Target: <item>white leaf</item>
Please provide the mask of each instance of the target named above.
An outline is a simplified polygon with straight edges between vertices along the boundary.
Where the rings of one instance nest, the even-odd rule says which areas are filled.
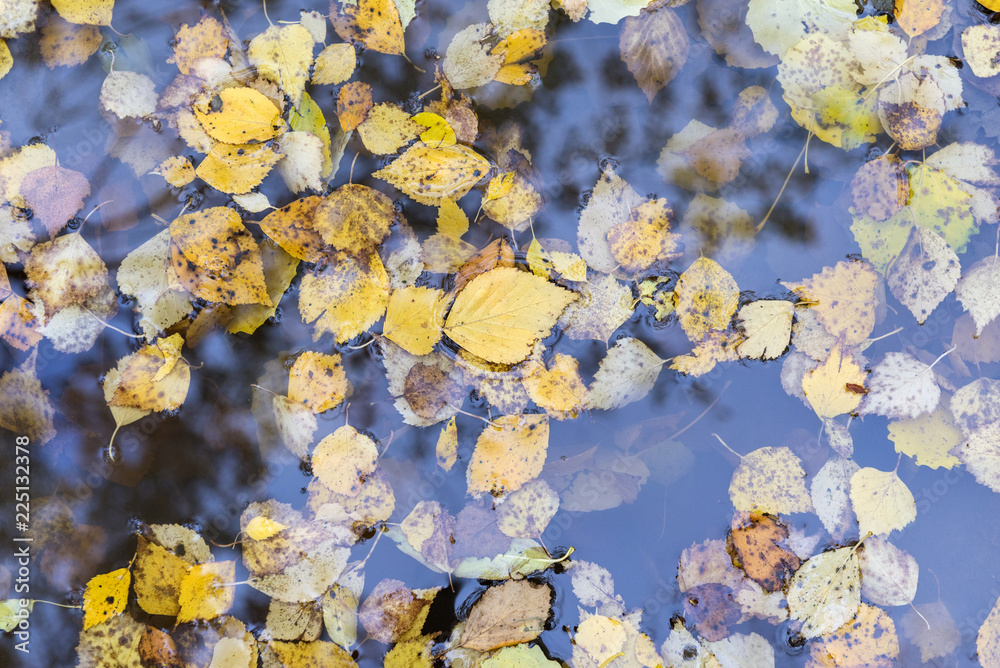
[[[960,264],[956,253],[939,234],[921,226],[915,226],[911,231],[905,246],[887,270],[887,281],[893,295],[911,311],[919,324],[923,324],[932,311],[954,290],[960,276]]]
[[[876,414],[894,418],[914,418],[934,411],[940,398],[941,391],[929,366],[906,353],[891,352],[887,354],[868,379],[868,393],[858,412],[862,415]]]

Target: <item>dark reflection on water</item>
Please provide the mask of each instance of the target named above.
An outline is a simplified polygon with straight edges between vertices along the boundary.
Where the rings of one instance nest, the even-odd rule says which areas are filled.
[[[301,508],[308,479],[292,456],[278,451],[262,461],[250,407],[250,385],[280,352],[312,347],[311,329],[300,321],[292,293],[282,305],[283,318],[248,338],[215,333],[188,355],[195,366],[190,393],[177,417],[149,416],[119,433],[123,461],[110,468],[101,455],[114,426],[96,379],[135,347],[130,340],[108,330],[87,354],[64,356],[42,341],[37,374],[59,411],[56,440],[32,453],[34,494],[61,497],[73,509],[77,522],[103,531],[102,550],[54,583],[39,576],[31,585],[34,598],[79,602],[80,587],[91,575],[123,566],[134,551],[133,522],[189,524],[217,543],[231,542],[246,503],[272,497]],[[694,2],[678,9],[692,36],[691,54],[679,76],[649,104],[618,56],[618,27],[558,19],[546,72],[531,101],[513,108],[479,109],[481,120],[519,123],[535,166],[545,179],[548,204],[533,225],[536,235],[574,240],[581,200],[596,184],[601,160],[615,159],[621,176],[639,192],[669,199],[682,212],[693,194],[662,181],[655,164],[661,147],[693,117],[715,127],[727,124],[736,94],[751,84],[768,88],[782,115],[773,130],[751,142],[752,153],[736,181],[715,194],[740,204],[757,222],[765,215],[805,140],[805,132],[788,118],[773,71],[730,69],[698,35]],[[778,363],[727,364],[697,380],[664,371],[649,398],[616,411],[585,414],[574,422],[552,423],[548,461],[575,455],[595,445],[610,449],[623,428],[662,415],[675,420],[665,437],[716,405],[678,439],[694,454],[691,472],[667,487],[650,480],[634,503],[592,513],[560,512],[542,539],[549,548],[575,546],[576,556],[610,568],[627,607],[644,609],[644,628],[659,646],[682,605],[675,578],[679,553],[693,543],[724,537],[733,513],[727,490],[736,460],[711,436],[715,432],[739,453],[770,445],[787,445],[797,452],[810,476],[827,460],[827,448],[816,443],[818,424],[810,410],[781,390]],[[127,166],[105,154],[114,132],[96,111],[107,53],[71,70],[49,70],[39,61],[36,36],[10,41],[16,66],[0,83],[0,116],[16,147],[39,136],[56,151],[62,165],[85,173],[93,190],[88,205],[112,199],[82,230],[113,271],[128,252],[160,229],[151,213],[172,221],[195,190],[206,206],[225,204],[225,199],[201,184],[171,194],[156,176],[137,181]],[[899,474],[917,498],[919,519],[892,539],[916,558],[922,570],[917,603],[935,601],[938,589],[963,634],[963,644],[946,665],[974,665],[975,634],[1000,592],[996,562],[1000,497],[974,482],[970,473],[929,470],[904,459]],[[813,140],[809,152],[809,175],[797,170],[748,258],[726,265],[742,288],[767,297],[785,292],[776,281],[801,279],[858,251],[849,229],[847,182],[864,159],[865,148],[847,153]],[[421,430],[403,426],[372,351],[341,348],[354,389],[349,423],[388,443],[387,470],[420,470],[417,480],[395,480],[398,522],[414,504],[406,499],[435,498],[456,514],[465,503],[465,467],[480,422],[459,415],[462,461],[447,475],[434,469],[435,428]],[[199,3],[180,6],[118,0],[114,25],[145,40],[159,91],[176,71],[164,62],[175,27],[200,17]],[[30,662],[13,652],[9,636],[0,643],[0,665],[71,666],[79,615],[41,604],[33,612]],[[486,20],[485,3],[425,2],[407,33],[408,54],[423,68],[425,49],[443,54],[452,35],[471,21]],[[935,351],[946,349],[960,306],[951,295],[919,331],[906,311],[876,326],[876,336],[904,324],[908,329],[868,349],[871,360],[909,344]],[[364,54],[356,78],[373,84],[376,101],[404,101],[433,87],[431,75],[418,75],[401,58]],[[401,578],[411,587],[448,586],[447,578],[428,571],[383,540],[367,565],[366,593],[383,577]],[[883,418],[870,417],[852,427],[858,464],[891,470],[897,460]],[[676,324],[657,325],[641,309],[621,330],[642,340],[664,359],[690,348]],[[551,654],[567,660],[572,650],[562,627],[577,620],[566,577],[550,578],[558,592],[555,628],[541,637]],[[214,14],[222,7],[243,37],[255,35],[268,26],[256,3],[203,3]],[[263,627],[269,599],[243,586],[232,613],[253,628]],[[455,596],[440,594],[431,623],[447,634],[451,611],[476,590],[476,583],[457,581]],[[558,350],[580,357],[583,372],[592,374],[605,346],[561,338]],[[435,211],[408,201],[404,215],[421,236],[434,229]],[[968,115],[955,114],[940,142],[978,138]],[[362,153],[355,166],[355,181],[383,188],[367,175],[383,164]],[[992,230],[973,241],[962,262],[992,253]],[[271,176],[263,189],[278,207],[291,200],[280,179]],[[269,1],[270,16],[295,19],[301,3]],[[363,665],[378,665],[385,648],[366,642],[359,651]],[[754,621],[737,629],[778,639],[782,630]],[[321,416],[320,434],[343,423],[344,409]],[[332,120],[332,87],[322,87],[314,97]],[[811,532],[823,529],[814,516],[792,516],[788,521]],[[920,662],[911,643],[901,638],[901,666]],[[130,332],[134,315],[123,306],[112,324]],[[0,368],[11,369],[23,358],[0,348]],[[804,665],[804,656],[778,653],[778,665]],[[485,243],[500,227],[472,231],[474,242]],[[700,254],[691,247],[674,266],[680,271]],[[8,457],[0,465],[5,486],[13,475]],[[0,542],[11,544],[7,520],[0,522]],[[11,517],[10,495],[3,495],[0,512]],[[984,95],[966,85],[966,98],[976,103]],[[334,183],[347,181],[347,158]],[[898,628],[905,608],[890,609]],[[332,349],[328,336],[313,349]],[[21,295],[23,275],[11,275]],[[178,140],[174,151],[190,153]]]

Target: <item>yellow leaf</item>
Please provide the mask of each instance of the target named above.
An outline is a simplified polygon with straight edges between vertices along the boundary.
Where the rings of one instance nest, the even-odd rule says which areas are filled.
[[[129,407],[152,411],[173,410],[181,406],[186,398],[190,382],[190,367],[180,359],[180,350],[183,340],[179,333],[163,339],[158,339],[119,361],[117,369],[119,376],[109,403],[111,407]]]
[[[895,420],[889,423],[889,439],[894,443],[896,451],[914,458],[916,465],[949,469],[960,463],[959,459],[951,454],[951,450],[965,441],[962,432],[955,423],[945,401],[935,412],[912,419]]]
[[[429,112],[421,112],[412,116],[412,121],[428,128],[420,134],[420,140],[427,145],[437,147],[454,145],[457,141],[455,132],[448,123],[447,120],[437,114]]]
[[[911,38],[920,35],[937,26],[946,7],[944,0],[895,0],[895,16],[898,26]]]
[[[251,40],[247,52],[250,64],[257,68],[258,75],[279,85],[281,89],[291,97],[293,106],[297,107],[307,79],[312,59],[314,41],[308,30],[299,23],[280,26],[272,26]]]
[[[301,281],[299,300],[299,309],[304,322],[314,322],[314,341],[326,331],[333,333],[337,342],[345,342],[364,331],[382,316],[387,306],[389,294],[389,280],[379,256],[373,253],[357,259],[345,253],[334,253],[327,267],[318,272],[306,274]]]
[[[324,178],[329,177],[334,171],[333,158],[331,153],[332,145],[332,138],[323,113],[319,106],[308,93],[303,92],[299,106],[291,110],[289,114],[289,123],[293,131],[303,131],[313,134],[322,141],[322,163],[319,175]]]
[[[27,435],[33,443],[45,444],[56,435],[53,425],[54,410],[48,398],[48,390],[43,388],[36,374],[37,349],[31,352],[19,368],[7,370],[0,378],[0,426],[12,432]]]
[[[181,584],[191,565],[163,547],[151,542],[140,535],[133,569],[134,586],[139,605],[147,614],[176,616],[180,609],[179,599]]]
[[[390,164],[372,175],[388,182],[420,203],[435,206],[443,199],[457,200],[463,196],[487,174],[490,168],[490,163],[470,148],[457,144],[452,146],[432,147],[418,142]]]
[[[7,343],[21,351],[27,351],[36,345],[42,339],[42,334],[38,331],[40,324],[32,309],[30,302],[20,296],[13,294],[7,297],[0,305],[0,335]]]
[[[441,336],[444,321],[443,316],[450,298],[441,290],[426,287],[408,286],[395,290],[390,297],[382,334],[408,352],[415,355],[424,355],[430,353]]]
[[[344,4],[338,8],[344,13],[337,13],[337,4],[331,5],[331,20],[338,35],[346,41],[357,41],[363,43],[367,49],[391,55],[402,55],[404,51],[404,32],[399,13],[394,0],[361,0],[356,4]]]
[[[215,142],[204,160],[196,167],[196,175],[217,190],[230,194],[244,194],[261,183],[274,166],[283,156],[275,151],[270,143],[239,145],[233,145]]]
[[[128,568],[123,568],[91,578],[87,585],[83,595],[84,631],[102,622],[123,612],[128,601],[128,594],[131,582],[131,574]]]
[[[106,265],[97,253],[86,241],[81,234],[65,234],[51,241],[35,245],[23,268],[32,289],[30,296],[37,304],[40,300],[44,305],[47,319],[60,310],[75,304],[88,304],[101,299],[106,290],[110,290]]]
[[[196,63],[203,58],[223,58],[227,51],[229,42],[222,24],[213,17],[206,15],[194,26],[183,24],[174,36],[173,56],[167,59],[167,63],[176,63],[179,70],[182,74],[189,74]]]
[[[583,620],[577,627],[573,641],[576,646],[580,647],[593,662],[599,665],[604,665],[611,662],[615,657],[622,656],[627,636],[625,628],[621,620],[601,615],[592,615]]]
[[[313,452],[312,463],[313,472],[323,485],[334,492],[352,497],[357,496],[366,477],[374,471],[377,465],[378,451],[373,441],[348,425],[339,428],[332,434],[322,439]]]
[[[368,150],[377,155],[381,155],[393,153],[410,141],[416,138],[420,132],[421,125],[410,118],[408,114],[396,105],[383,103],[374,106],[370,111],[366,119],[358,127],[358,133]]]
[[[306,262],[315,263],[326,257],[325,242],[317,230],[313,227],[316,208],[324,201],[322,197],[313,195],[295,200],[284,207],[268,214],[259,224],[262,231],[290,255]]]
[[[451,339],[470,352],[491,362],[516,363],[526,357],[535,341],[547,335],[566,305],[575,300],[577,295],[530,273],[510,267],[499,267],[474,277],[458,295],[445,322],[444,331]]]
[[[316,415],[311,409],[302,403],[291,400],[287,396],[274,394],[272,398],[272,406],[274,413],[274,424],[282,441],[289,450],[302,459],[306,458],[316,430],[318,426]]]
[[[114,0],[53,0],[52,5],[66,21],[76,24],[110,26],[114,4]]]
[[[552,267],[552,263],[538,240],[533,236],[526,253],[526,261],[533,274],[543,278],[548,278]]]
[[[524,61],[530,60],[540,50],[546,45],[545,31],[533,28],[523,28],[512,33],[500,41],[492,50],[491,55],[504,55],[504,62],[494,78],[497,82],[513,85],[524,85],[529,83],[537,73],[537,69]]]
[[[783,282],[784,286],[799,294],[817,314],[820,322],[828,333],[836,337],[843,335],[848,346],[855,345],[865,340],[874,329],[876,298],[875,293],[878,277],[871,265],[865,262],[842,261],[833,267],[827,267],[821,272],[799,283]]]
[[[850,353],[845,351],[844,344],[839,344],[832,349],[828,358],[816,368],[804,373],[802,380],[803,391],[809,404],[820,418],[831,418],[855,410],[864,395],[848,390],[847,385],[863,386],[867,376]]]
[[[699,257],[680,277],[676,286],[674,299],[676,311],[682,328],[692,342],[699,342],[711,329],[722,330],[727,328],[738,306],[739,289],[733,277],[715,261],[706,257]]]
[[[556,353],[553,358],[551,365],[547,368],[539,362],[532,360],[527,363],[524,370],[523,384],[530,398],[553,418],[560,420],[575,418],[587,406],[588,394],[578,369],[578,361],[572,356]]]
[[[787,349],[790,339],[794,305],[790,302],[783,300],[759,300],[745,304],[740,308],[737,319],[748,337],[736,347],[740,357],[754,359],[776,359]]]
[[[445,471],[450,471],[457,460],[457,451],[458,445],[456,420],[453,415],[442,429],[436,444],[436,456],[438,465]]]
[[[243,144],[268,141],[276,136],[285,123],[280,117],[280,111],[269,98],[256,90],[247,87],[225,88],[208,102],[193,107],[193,112],[209,135],[214,139],[231,144]]]
[[[892,530],[902,529],[916,518],[916,507],[914,497],[905,484],[899,478],[895,470],[886,472],[866,466],[852,476],[850,484],[850,498],[859,522],[861,535],[866,536],[870,532],[875,535],[889,534]]]
[[[738,510],[750,512],[763,512],[777,515],[798,512],[811,512],[813,508],[811,497],[805,485],[805,473],[801,466],[799,458],[786,447],[764,447],[744,455],[732,478],[729,491],[734,507]]]
[[[719,362],[734,361],[739,358],[737,347],[744,339],[740,334],[731,330],[710,330],[702,340],[697,342],[690,354],[674,357],[670,368],[695,377],[701,376],[711,371]]]
[[[514,178],[517,172],[509,171],[497,175],[492,178],[487,186],[484,202],[498,199],[508,194],[514,186]]]
[[[176,620],[178,624],[200,620],[210,620],[226,613],[232,606],[236,588],[231,586],[235,579],[235,561],[221,561],[193,565],[180,584],[179,603],[180,608]]]
[[[530,221],[542,207],[543,202],[541,197],[532,184],[524,175],[515,172],[511,188],[504,194],[499,195],[493,199],[485,198],[482,204],[482,211],[492,219],[514,231],[521,231],[529,225]],[[497,190],[501,192],[506,188],[502,187]]]
[[[335,407],[351,394],[352,388],[346,376],[339,354],[330,355],[312,351],[306,351],[297,357],[289,373],[288,396],[290,400],[306,405],[315,413],[322,413]]]
[[[337,96],[336,111],[343,132],[348,132],[357,128],[364,122],[373,106],[372,89],[367,83],[359,82],[350,82],[343,86]]]
[[[160,174],[170,186],[179,188],[184,186],[191,182],[195,179],[196,174],[193,166],[187,158],[180,156],[173,156],[163,161],[156,169],[156,173]]]
[[[559,495],[543,480],[537,479],[527,483],[517,491],[511,493],[497,511],[497,527],[503,534],[512,538],[538,538],[542,535],[559,508]]]
[[[11,69],[13,65],[13,58],[7,45],[5,40],[0,40],[0,78],[3,78]]]
[[[674,220],[674,211],[666,199],[661,198],[642,203],[632,210],[629,219],[612,227],[608,233],[608,242],[612,255],[624,271],[633,274],[648,270],[656,262],[668,262],[681,256],[681,235],[669,232]]]
[[[789,585],[787,596],[790,618],[804,622],[800,633],[808,639],[827,635],[835,631],[854,618],[860,608],[861,572],[855,548],[844,547],[839,549],[816,555],[807,560],[795,574]]]
[[[84,63],[100,46],[103,40],[100,30],[94,25],[78,25],[68,22],[56,15],[51,15],[47,23],[42,29],[40,48],[43,60],[50,69],[59,66],[72,66]]]
[[[228,311],[229,320],[225,327],[228,332],[252,334],[267,321],[275,316],[279,303],[295,276],[300,261],[287,253],[281,247],[270,243],[261,244],[261,259],[267,292],[272,304],[268,305],[256,304],[246,304],[234,306]]]
[[[271,519],[262,515],[259,515],[252,518],[247,524],[244,531],[252,540],[265,540],[288,527],[280,522]]]
[[[538,476],[544,463],[549,437],[548,417],[544,415],[528,414],[495,417],[484,429],[477,440],[467,471],[468,493],[474,496],[485,493],[495,496],[502,496],[518,489]]]
[[[330,84],[339,84],[345,82],[353,75],[357,61],[355,48],[351,44],[345,43],[335,43],[325,47],[316,57],[312,83],[317,85]]]
[[[259,247],[234,210],[227,207],[213,207],[204,210],[180,216],[170,224],[171,248],[170,263],[174,279],[195,296],[211,302],[229,304],[256,304],[273,305],[267,291]]]
[[[381,192],[359,184],[345,184],[324,198],[315,211],[312,226],[329,246],[355,254],[374,251],[375,247],[384,240],[397,216],[392,201]]]
[[[440,204],[437,222],[438,231],[443,234],[451,236],[457,239],[465,234],[469,228],[469,222],[468,217],[462,209],[458,206],[456,202],[450,199],[443,199]]]

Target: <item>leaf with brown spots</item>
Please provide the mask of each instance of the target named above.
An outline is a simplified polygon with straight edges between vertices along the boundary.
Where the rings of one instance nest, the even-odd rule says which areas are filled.
[[[621,58],[635,78],[650,102],[661,89],[675,77],[686,61],[689,49],[689,40],[683,23],[675,11],[666,7],[664,3],[653,3],[637,17],[628,17],[625,21],[619,44]]]
[[[314,323],[314,340],[318,340],[325,332],[332,332],[338,342],[345,342],[364,331],[384,314],[389,299],[389,279],[378,255],[374,253],[356,258],[345,253],[336,252],[331,255],[329,263],[324,269],[303,276],[300,287],[299,308],[303,321]]]
[[[259,247],[234,210],[226,207],[214,207],[205,210],[180,216],[170,224],[171,250],[170,265],[174,279],[191,293],[210,302],[229,304],[256,304],[273,305],[267,293]]]
[[[336,111],[340,125],[344,132],[349,132],[355,129],[364,122],[373,106],[372,89],[367,83],[359,82],[351,82],[344,85],[337,96]]]
[[[429,607],[438,589],[410,590],[401,580],[385,579],[379,582],[363,603],[359,612],[359,619],[369,635],[378,641],[386,644],[395,643],[405,638],[412,632],[418,635],[429,611]]]
[[[367,49],[390,55],[403,55],[405,46],[404,41],[404,29],[402,25],[399,12],[393,0],[360,0],[355,4],[343,3],[338,11],[338,0],[330,0],[330,19],[338,35],[346,41],[355,41],[364,44]]]
[[[549,585],[534,583],[527,580],[508,580],[502,584],[488,589],[473,607],[460,640],[460,646],[484,652],[533,640],[539,636],[543,630],[551,608],[552,589]]]
[[[297,357],[289,374],[288,397],[292,401],[302,403],[316,413],[321,413],[337,406],[352,392],[352,387],[346,376],[339,354],[330,355],[312,351],[306,351]]]
[[[314,227],[314,216],[316,209],[323,200],[321,196],[314,195],[297,199],[280,209],[271,212],[258,223],[262,231],[290,255],[306,262],[317,263],[326,256],[323,239]]]
[[[131,407],[154,411],[179,409],[186,398],[190,382],[190,366],[179,357],[183,341],[179,333],[144,346],[134,353],[121,359],[118,364],[118,376],[109,406]]]
[[[337,249],[346,251],[356,255],[371,252],[388,236],[391,227],[397,217],[392,201],[381,192],[360,184],[345,184],[325,197],[316,208],[312,221],[313,229],[319,233],[325,243]]]
[[[487,493],[497,497],[517,490],[540,474],[544,463],[549,440],[549,430],[548,417],[544,415],[528,414],[495,417],[484,429],[477,440],[467,471],[468,493],[474,496]]]
[[[323,485],[332,491],[352,497],[357,496],[366,477],[374,471],[377,465],[378,449],[373,441],[349,425],[344,425],[319,442],[313,453],[312,462],[313,472]]]
[[[83,200],[90,192],[90,186],[85,176],[79,172],[58,166],[50,166],[34,170],[25,175],[20,191],[27,204],[32,210],[35,219],[41,223],[52,237],[83,207]]]
[[[735,598],[735,592],[728,586],[718,583],[706,583],[691,588],[684,592],[684,608],[685,618],[690,621],[702,636],[709,641],[721,640],[731,634],[728,627],[739,622],[742,616],[740,605]]]
[[[800,560],[787,546],[781,546],[788,539],[788,529],[775,516],[759,513],[747,513],[738,511],[734,517],[733,524],[728,546],[735,563],[739,563],[748,576],[762,586],[767,592],[774,592],[780,589],[788,576],[799,568]]]
[[[389,165],[373,174],[377,178],[385,180],[418,202],[432,206],[438,206],[442,199],[459,200],[490,171],[490,162],[471,149],[461,144],[449,146],[430,146],[417,142]]]

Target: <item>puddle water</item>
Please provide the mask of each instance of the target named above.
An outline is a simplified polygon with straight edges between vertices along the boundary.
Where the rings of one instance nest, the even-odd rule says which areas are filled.
[[[399,523],[418,501],[436,500],[456,516],[466,504],[466,471],[482,421],[458,414],[459,462],[447,473],[435,465],[439,427],[408,427],[394,407],[376,345],[357,350],[326,335],[315,343],[296,306],[302,285],[297,277],[274,318],[249,337],[216,330],[182,354],[194,369],[183,407],[168,415],[153,413],[118,431],[119,460],[111,465],[102,454],[115,427],[100,385],[105,373],[139,344],[108,328],[87,352],[66,355],[44,339],[38,346],[37,374],[56,411],[54,440],[31,450],[31,494],[37,509],[45,498],[71,508],[77,528],[32,565],[31,598],[78,604],[89,578],[127,565],[136,548],[136,527],[180,522],[220,545],[237,539],[240,515],[249,503],[275,499],[303,509],[312,472],[285,449],[260,443],[250,400],[269,362],[299,350],[339,352],[354,391],[349,403],[319,416],[319,434],[329,433],[346,422],[376,439],[397,502],[390,523]],[[670,440],[670,456],[639,485],[622,483],[620,505],[586,512],[561,508],[540,538],[549,551],[600,564],[611,572],[626,608],[643,610],[641,627],[659,647],[685,603],[675,577],[682,550],[707,539],[725,539],[734,514],[728,486],[738,460],[716,437],[741,454],[766,446],[788,446],[801,460],[809,482],[832,454],[813,410],[782,390],[780,360],[724,362],[697,379],[664,367],[649,395],[616,411],[586,411],[575,420],[551,421],[547,464],[557,470],[595,447],[608,471],[627,453]],[[807,132],[790,118],[774,68],[730,68],[701,35],[697,2],[676,8],[692,40],[685,66],[650,102],[619,56],[620,25],[571,22],[562,12],[552,11],[540,82],[532,95],[510,88],[490,103],[487,91],[474,98],[481,128],[517,123],[546,201],[532,224],[537,238],[575,241],[580,213],[607,165],[640,194],[667,198],[680,220],[696,195],[657,173],[659,151],[694,118],[715,128],[727,125],[739,92],[761,85],[779,111],[774,127],[752,140],[737,177],[712,194],[738,204],[756,224],[764,218],[806,143]],[[80,232],[114,274],[124,257],[188,208],[224,207],[230,198],[199,181],[172,191],[157,174],[137,177],[129,166],[108,154],[123,126],[102,118],[97,102],[112,52],[119,66],[147,74],[161,92],[178,72],[167,60],[176,28],[222,12],[245,41],[269,27],[257,2],[153,3],[117,0],[113,25],[129,39],[103,28],[104,46],[81,66],[51,69],[42,62],[36,34],[8,41],[16,64],[0,82],[0,125],[14,148],[39,141],[53,148],[62,166],[82,173],[91,185],[82,214],[104,201]],[[897,473],[916,499],[917,519],[890,539],[916,559],[921,571],[915,603],[943,602],[962,635],[958,648],[932,665],[976,665],[975,636],[1000,593],[996,560],[1000,496],[976,482],[964,467],[931,469],[903,456]],[[850,180],[866,159],[887,151],[893,142],[883,133],[874,144],[848,151],[811,139],[806,174],[799,162],[762,232],[719,253],[684,225],[685,253],[670,264],[674,277],[701,256],[714,254],[743,290],[757,297],[791,298],[779,281],[799,281],[860,252],[852,232]],[[376,102],[397,102],[419,112],[418,96],[434,88],[432,55],[445,53],[451,38],[468,24],[489,20],[486,3],[421,2],[406,35],[407,53],[424,75],[400,57],[364,52],[353,80],[371,84]],[[384,578],[400,579],[410,588],[443,587],[424,630],[449,635],[461,605],[482,586],[475,580],[455,578],[426,569],[383,535],[366,564],[365,596]],[[919,350],[935,357],[949,348],[962,305],[950,293],[922,326],[889,294],[872,337],[903,329],[864,351],[873,364],[889,352]],[[72,666],[82,617],[76,611],[39,604],[31,615],[31,655],[17,653],[11,633],[0,639],[0,665]],[[391,160],[370,155],[355,136],[331,182],[338,187],[352,179],[393,197],[421,241],[436,230],[437,209],[413,201],[370,175]],[[967,108],[946,115],[937,144],[974,140],[995,148],[995,97],[973,85],[967,68],[962,71]],[[663,360],[685,354],[692,346],[674,317],[661,324],[642,304],[611,338],[637,337]],[[574,649],[564,629],[580,622],[568,573],[546,575],[556,592],[554,619],[539,639],[550,657],[569,662]],[[883,417],[872,415],[851,424],[856,463],[890,471],[898,460]],[[588,381],[607,352],[605,342],[556,335],[544,343],[578,359]],[[731,630],[759,633],[775,646],[777,666],[807,665],[809,652],[783,644],[785,628],[752,619]],[[231,614],[257,633],[265,628],[269,598],[247,586],[238,586]],[[954,389],[997,374],[997,365],[946,360],[935,368]],[[954,56],[961,28],[986,18],[965,3],[952,15],[957,28],[928,44],[928,53]],[[157,132],[148,121],[139,135],[165,155],[196,155],[164,123]],[[834,542],[814,513],[784,516],[789,527],[820,538],[814,554]],[[963,268],[994,252],[996,229],[986,224],[960,257]],[[886,608],[900,635],[900,665],[920,665],[919,651],[902,633],[907,606]],[[2,488],[14,488],[14,432],[3,431]],[[0,499],[0,540],[14,546],[12,493]],[[310,86],[310,93],[334,125],[337,86]],[[508,230],[486,220],[465,237],[479,248]],[[259,188],[278,207],[294,198],[274,173]],[[359,665],[381,665],[386,646],[368,640],[356,651]],[[302,3],[268,2],[270,20],[297,21]],[[124,296],[111,325],[134,332],[137,316]],[[0,369],[15,369],[27,354],[3,345]],[[22,266],[7,266],[15,293],[27,294]],[[470,414],[487,416],[484,400],[470,395],[461,406]],[[363,559],[374,542],[371,537],[353,548],[351,559]],[[213,547],[217,559],[239,559],[239,552]],[[471,194],[462,206],[473,217],[480,195]],[[16,575],[16,562],[6,548],[0,562]],[[531,231],[515,233],[518,248],[530,243]],[[444,286],[440,273],[426,284]],[[858,540],[857,524],[845,539]],[[326,43],[339,41],[330,27]]]

